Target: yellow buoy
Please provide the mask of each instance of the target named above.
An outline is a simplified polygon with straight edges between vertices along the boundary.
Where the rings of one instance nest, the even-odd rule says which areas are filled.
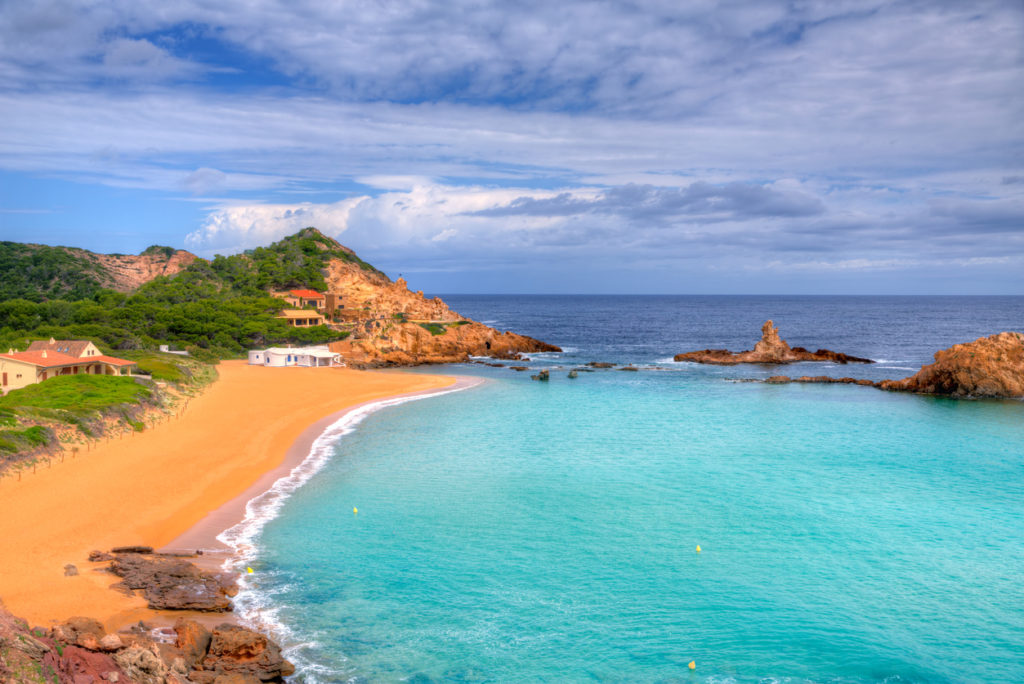
[[[251,567],[247,567],[247,573],[249,574],[253,574],[254,572],[254,571]]]
[[[691,670],[695,670],[696,666],[696,665],[695,661],[691,661],[688,665],[689,669]]]
[[[700,545],[697,545],[696,548],[696,552],[699,553],[701,552],[701,548]]]
[[[353,513],[356,514],[358,514],[358,508],[356,507],[353,508]]]

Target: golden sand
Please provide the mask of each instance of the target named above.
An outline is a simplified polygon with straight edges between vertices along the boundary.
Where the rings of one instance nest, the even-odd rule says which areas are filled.
[[[108,441],[61,464],[0,481],[0,597],[12,613],[42,627],[78,614],[101,619],[109,629],[155,615],[140,597],[128,597],[108,588],[117,578],[105,572],[95,572],[87,559],[90,550],[132,544],[159,547],[190,540],[186,532],[210,524],[228,525],[237,520],[238,509],[224,505],[266,489],[289,458],[300,458],[316,435],[338,413],[359,404],[391,396],[452,386],[454,378],[419,374],[307,368],[264,368],[233,361],[219,364],[220,379],[191,402],[183,416],[121,440]],[[209,515],[219,509],[237,518],[224,524]],[[77,565],[79,576],[64,576],[65,564]]]

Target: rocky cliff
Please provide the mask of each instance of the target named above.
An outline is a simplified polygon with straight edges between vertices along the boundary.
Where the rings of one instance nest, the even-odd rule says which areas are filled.
[[[196,255],[186,251],[160,247],[148,249],[139,255],[113,255],[97,254],[83,250],[75,250],[83,258],[92,260],[100,266],[101,284],[105,287],[123,292],[130,292],[159,276],[172,276],[181,272],[197,259]]]
[[[336,316],[336,326],[352,334],[346,340],[331,344],[332,350],[339,352],[350,365],[362,366],[407,365],[462,362],[473,356],[489,356],[497,358],[518,358],[520,354],[562,351],[557,347],[529,337],[506,331],[502,332],[466,318],[454,311],[440,298],[426,298],[422,291],[411,292],[403,278],[392,281],[383,273],[362,262],[351,250],[313,229],[305,229],[300,236],[315,236],[319,246],[328,254],[342,252],[343,256],[329,258],[322,269],[328,292],[341,295],[341,307]]]
[[[1004,332],[967,343],[955,345],[934,355],[934,363],[925,366],[915,375],[899,380],[883,380],[878,386],[885,390],[945,395],[957,397],[991,397],[1024,398],[1024,335],[1016,332]]]
[[[801,347],[791,347],[779,337],[778,329],[770,319],[762,327],[762,337],[753,350],[737,352],[722,349],[716,350],[708,349],[678,354],[674,357],[674,361],[721,365],[732,365],[745,363],[768,364],[786,364],[798,362],[831,362],[843,364],[850,363],[873,363],[871,359],[861,358],[825,349],[821,349],[811,352]]]

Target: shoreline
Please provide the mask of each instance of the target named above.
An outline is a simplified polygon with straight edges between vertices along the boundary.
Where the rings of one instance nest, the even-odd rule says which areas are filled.
[[[191,553],[201,550],[204,556],[221,556],[226,563],[237,550],[221,538],[226,533],[250,520],[250,504],[272,491],[277,484],[296,475],[296,471],[308,463],[319,440],[327,436],[340,424],[346,421],[358,413],[357,420],[350,422],[353,429],[364,417],[390,406],[469,389],[485,382],[483,378],[458,376],[453,384],[439,388],[419,390],[361,402],[321,418],[308,426],[289,447],[281,463],[261,476],[242,493],[211,511],[181,535],[155,550],[162,553]],[[337,441],[332,439],[327,445],[333,446]],[[310,477],[318,471],[318,467],[309,474]],[[347,430],[337,435],[342,436],[351,430]]]
[[[86,559],[90,551],[124,545],[147,545],[160,550],[185,539],[209,539],[238,521],[253,491],[268,489],[326,429],[359,408],[391,400],[406,401],[448,390],[458,382],[452,376],[332,369],[251,367],[243,361],[226,361],[218,367],[221,377],[191,402],[189,409],[178,419],[99,447],[17,481],[0,481],[0,597],[10,611],[36,625],[47,626],[80,614],[98,619],[111,631],[142,620],[158,623],[173,622],[178,616],[223,622],[237,619],[232,613],[194,614],[184,611],[155,611],[139,596],[127,596],[109,588],[118,579]],[[77,566],[78,575],[65,576],[66,564]],[[207,563],[227,552],[198,557]],[[212,536],[213,525],[226,521]]]

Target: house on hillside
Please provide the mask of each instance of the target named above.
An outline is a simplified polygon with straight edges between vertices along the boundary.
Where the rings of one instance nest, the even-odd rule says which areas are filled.
[[[324,367],[343,366],[340,355],[331,351],[326,346],[315,346],[300,348],[271,348],[260,350],[252,350],[248,352],[248,361],[250,365],[258,365],[276,367],[296,366],[301,367]]]
[[[26,351],[19,352],[11,349],[5,354],[0,354],[0,394],[41,382],[57,376],[85,374],[94,375],[131,375],[136,362],[104,355],[90,340],[53,340],[48,341],[39,341],[31,343]]]
[[[311,311],[307,309],[285,309],[276,318],[281,319],[293,327],[308,327],[318,325],[323,325],[327,323],[325,316],[318,312]]]
[[[325,310],[326,304],[326,296],[322,293],[308,289],[299,289],[295,290],[291,290],[283,297],[292,307],[301,308],[312,305],[319,311]]]

